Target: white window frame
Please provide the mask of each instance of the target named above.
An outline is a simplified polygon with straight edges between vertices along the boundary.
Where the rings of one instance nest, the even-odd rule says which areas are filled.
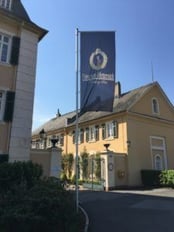
[[[5,108],[6,95],[6,91],[2,90],[0,90],[0,121],[3,121],[4,114]],[[2,93],[2,97],[1,95]]]
[[[2,33],[1,31],[0,34],[1,37],[0,42],[0,63],[5,63],[9,64],[10,58],[11,47],[12,41],[12,37],[10,35]],[[7,46],[7,51],[5,55],[6,55],[6,59],[4,60],[2,60],[2,58],[3,46]],[[8,38],[8,42],[5,42],[4,39],[6,37]]]
[[[114,124],[117,122],[115,121],[110,121],[108,122],[105,123],[105,128],[106,132],[105,130],[106,135],[106,139],[111,139],[115,138],[115,134],[114,130],[116,130],[116,126],[118,125]]]
[[[154,97],[153,99],[152,97],[152,113],[158,115],[160,114],[159,105],[158,99]]]
[[[154,164],[155,170],[163,170],[163,164],[161,155],[157,154],[154,156]]]
[[[89,129],[89,142],[95,141],[96,140],[95,135],[95,126],[90,126]]]
[[[11,10],[12,2],[12,0],[0,0],[0,7],[2,7],[6,9]]]
[[[165,138],[164,137],[154,136],[150,136],[150,142],[151,150],[152,164],[152,168],[155,168],[155,159],[156,155],[160,155],[157,153],[154,157],[153,154],[153,150],[162,151],[163,153],[163,157],[161,157],[161,161],[165,162],[163,164],[162,162],[162,167],[163,169],[167,169],[168,167],[167,159],[166,148]],[[157,140],[162,141],[162,145],[161,146],[153,145],[152,142],[153,139]]]

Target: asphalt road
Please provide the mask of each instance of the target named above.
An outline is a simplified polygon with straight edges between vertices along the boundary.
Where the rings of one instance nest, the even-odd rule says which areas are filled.
[[[114,191],[110,192],[86,191],[80,191],[79,196],[80,201],[83,207],[86,211],[89,217],[89,232],[174,232],[174,190],[170,189],[156,189],[158,190],[144,191]]]

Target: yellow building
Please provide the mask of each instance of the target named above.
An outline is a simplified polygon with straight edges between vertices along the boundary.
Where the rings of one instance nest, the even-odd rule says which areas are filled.
[[[158,83],[154,82],[149,84],[122,94],[120,84],[118,82],[115,87],[115,97],[114,101],[113,112],[87,112],[79,116],[79,132],[78,145],[79,153],[84,151],[84,148],[90,154],[102,153],[105,149],[103,144],[110,144],[109,149],[114,157],[114,186],[125,185],[141,185],[141,178],[140,171],[143,169],[170,169],[174,168],[174,147],[173,143],[174,131],[174,108],[164,92]],[[71,112],[64,115],[57,114],[57,116],[44,124],[32,133],[32,144],[33,148],[47,147],[51,146],[51,138],[54,137],[58,138],[58,145],[63,149],[63,153],[71,153],[75,154],[75,112]],[[45,132],[45,139],[40,139],[40,132]]]
[[[31,21],[20,0],[5,0],[0,2],[0,160],[9,156],[9,161],[20,160],[28,160],[30,156],[31,126],[32,128],[33,101],[34,97],[35,79],[37,52],[38,43],[44,36],[47,32],[46,30],[41,28]]]

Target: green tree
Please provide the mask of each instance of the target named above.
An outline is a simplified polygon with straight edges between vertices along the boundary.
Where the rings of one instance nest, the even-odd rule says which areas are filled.
[[[99,153],[97,153],[95,157],[95,175],[97,180],[100,180],[101,178],[101,158]]]
[[[69,179],[72,177],[72,172],[74,160],[73,154],[71,153],[67,154],[64,154],[62,157],[62,168],[65,175],[66,173]]]
[[[82,172],[82,178],[83,180],[88,178],[88,159],[89,155],[84,147],[84,151],[79,155],[81,156],[80,165]]]

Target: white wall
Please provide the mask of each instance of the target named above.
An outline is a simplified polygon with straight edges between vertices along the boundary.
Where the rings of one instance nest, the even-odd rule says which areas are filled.
[[[22,28],[21,34],[21,38],[19,60],[19,64],[17,70],[16,86],[16,90],[14,110],[12,126],[11,133],[11,138],[9,150],[9,161],[22,160],[29,160],[30,153],[31,133],[32,122],[33,108],[34,97],[35,83],[36,63],[37,57],[37,49],[38,39],[37,35]]]

